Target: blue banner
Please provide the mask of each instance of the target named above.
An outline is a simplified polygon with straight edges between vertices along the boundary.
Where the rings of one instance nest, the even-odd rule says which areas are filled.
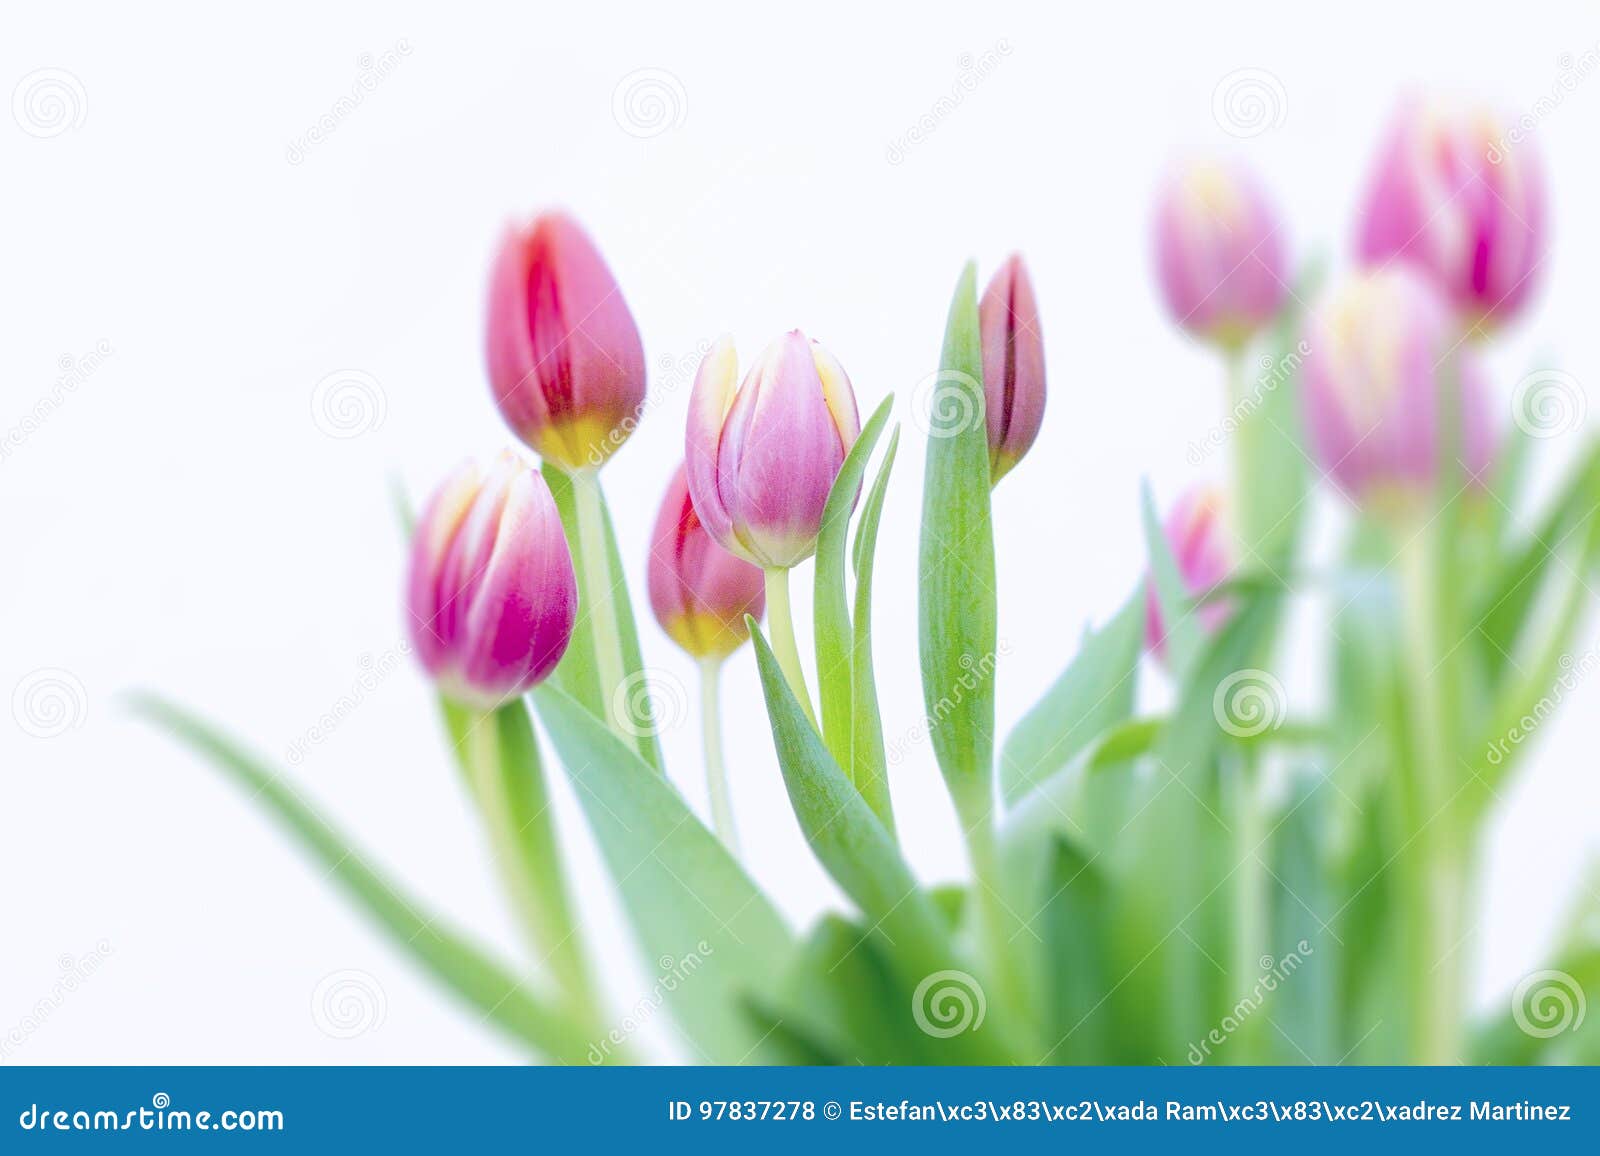
[[[648,1143],[704,1153],[827,1149],[831,1153],[910,1144],[919,1152],[956,1150],[994,1141],[1013,1151],[1123,1148],[1159,1144],[1171,1151],[1217,1150],[1260,1142],[1294,1144],[1297,1150],[1398,1150],[1419,1144],[1508,1143],[1560,1150],[1600,1151],[1600,1069],[966,1068],[925,1069],[633,1068],[10,1068],[0,1069],[0,1152],[21,1153],[83,1142],[120,1147],[198,1143],[213,1149],[233,1142],[299,1151],[456,1147],[468,1142],[505,1141],[525,1151]]]

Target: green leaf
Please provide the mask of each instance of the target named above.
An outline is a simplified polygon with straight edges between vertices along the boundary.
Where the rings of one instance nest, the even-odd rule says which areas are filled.
[[[877,475],[864,508],[854,542],[853,561],[856,581],[853,632],[852,679],[853,740],[851,746],[854,783],[891,836],[896,833],[887,773],[887,762],[875,679],[871,634],[872,580],[876,543],[887,486],[898,449],[899,429],[893,430]]]
[[[1125,722],[1104,733],[1021,797],[1009,810],[999,833],[1009,856],[1024,843],[1036,842],[1057,833],[1102,852],[1109,850],[1103,843],[1121,833],[1120,822],[1107,828],[1093,819],[1100,815],[1095,808],[1094,788],[1100,779],[1131,772],[1131,764],[1152,749],[1166,724],[1165,720],[1140,718]]]
[[[1328,927],[1338,913],[1330,891],[1327,841],[1331,824],[1327,811],[1334,801],[1330,784],[1302,775],[1287,809],[1270,834],[1272,932],[1266,946],[1271,965],[1262,967],[1262,983],[1272,980],[1267,1022],[1277,1027],[1256,1037],[1275,1050],[1272,1063],[1329,1065],[1339,1063],[1347,1049],[1339,1044],[1338,989],[1340,955],[1360,950],[1361,944],[1341,943]]]
[[[869,931],[838,916],[825,916],[794,956],[779,997],[760,1001],[768,1028],[777,1025],[787,1034],[781,1046],[792,1051],[796,1040],[805,1041],[804,1047],[830,1064],[888,1065],[939,1062],[939,1042],[920,1029],[909,1014],[910,993],[897,979],[884,942]]]
[[[1213,970],[1196,968],[1197,946],[1215,959],[1226,958],[1228,947],[1219,934],[1218,910],[1226,910],[1227,889],[1214,884],[1228,874],[1229,831],[1219,812],[1218,755],[1232,737],[1221,727],[1219,715],[1241,676],[1255,678],[1275,639],[1281,618],[1283,595],[1265,592],[1244,603],[1197,655],[1174,712],[1150,757],[1155,792],[1120,835],[1129,845],[1128,879],[1117,928],[1125,955],[1119,962],[1129,976],[1130,1004],[1141,1018],[1133,1027],[1157,1055],[1172,1063],[1211,1027],[1220,1011],[1222,994]]]
[[[597,717],[605,720],[608,712],[601,696],[593,633],[585,608],[581,603],[570,645],[550,680]],[[624,682],[631,687],[643,679],[644,666],[637,628],[608,505],[602,495],[609,566],[615,596],[613,600],[623,652]],[[547,462],[541,468],[557,505],[575,565],[581,568],[577,502],[572,480],[564,470]],[[640,755],[659,772],[664,766],[653,717],[653,706],[647,694],[631,699],[633,716],[639,721],[637,744]]]
[[[950,307],[934,401],[935,411],[927,447],[919,561],[919,648],[923,693],[931,744],[964,825],[969,829],[989,823],[992,812],[995,711],[994,670],[997,633],[996,580],[990,505],[990,468],[985,417],[975,268],[970,262],[963,271]],[[960,425],[952,429],[936,420],[948,412],[960,415]]]
[[[581,704],[549,682],[533,691],[534,704],[562,760],[610,872],[619,889],[640,948],[647,960],[700,958],[691,980],[678,983],[665,995],[676,1021],[699,1050],[697,1058],[720,1063],[746,1063],[756,1042],[740,1000],[771,980],[774,961],[783,959],[792,945],[792,936],[775,909],[714,834],[701,823],[670,784]]]
[[[1531,623],[1537,619],[1538,598],[1554,561],[1575,534],[1594,521],[1600,501],[1600,444],[1586,449],[1580,462],[1536,526],[1518,548],[1504,550],[1505,559],[1495,580],[1469,620],[1478,624],[1479,650],[1492,682],[1505,674]]]
[[[1000,783],[1003,797],[1011,804],[1070,762],[1075,754],[1105,732],[1132,715],[1146,616],[1146,595],[1143,583],[1105,626],[1087,636],[1073,661],[1009,735],[1001,754]]]
[[[893,394],[885,398],[867,422],[843,463],[829,493],[817,542],[814,587],[814,628],[822,730],[829,749],[840,766],[852,769],[852,646],[845,566],[848,528],[871,453],[891,413]]]
[[[889,956],[899,982],[911,990],[938,973],[952,971],[976,981],[955,949],[941,914],[917,883],[885,828],[842,772],[806,718],[764,637],[752,619],[750,625],[776,749],[791,804],[808,845],[835,882],[856,903],[874,932],[890,949]],[[941,1053],[953,1062],[993,1062],[1010,1055],[997,1014],[990,1014],[982,1026],[942,1041]],[[909,1001],[903,1005],[909,1018],[912,1010]]]
[[[132,700],[133,709],[176,737],[205,758],[248,793],[250,800],[277,821],[351,901],[384,931],[397,948],[492,1024],[548,1057],[570,1063],[588,1063],[589,1042],[578,1023],[453,930],[369,864],[367,857],[341,832],[300,799],[288,783],[198,717],[158,697],[139,695]]]
[[[490,836],[494,857],[511,901],[538,953],[571,998],[598,1014],[600,1004],[568,891],[539,749],[526,702],[518,697],[487,713],[467,707],[440,696],[441,708],[458,762]]]
[[[1117,1053],[1113,997],[1117,985],[1106,951],[1112,914],[1110,890],[1097,868],[1066,838],[1052,840],[1044,901],[1039,921],[1044,931],[1040,951],[1048,966],[1044,969],[1048,1046],[1043,1062],[1054,1064],[1104,1064]]]
[[[1158,606],[1161,614],[1165,650],[1168,666],[1180,682],[1204,641],[1202,626],[1159,517],[1148,482],[1141,486],[1141,512]]]

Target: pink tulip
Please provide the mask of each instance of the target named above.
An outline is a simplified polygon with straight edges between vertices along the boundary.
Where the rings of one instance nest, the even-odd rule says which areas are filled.
[[[995,484],[1026,455],[1039,432],[1046,398],[1044,353],[1036,300],[1028,273],[1020,255],[1012,255],[998,270],[984,292],[979,309],[987,431],[990,449],[991,484]]]
[[[574,570],[557,509],[542,475],[507,450],[485,471],[470,462],[446,480],[430,500],[415,530],[409,575],[408,604],[412,641],[421,663],[449,697],[478,706],[493,706],[529,690],[552,672],[568,645],[575,622],[577,599]]]
[[[1457,308],[1468,326],[1482,326],[1511,317],[1524,305],[1535,285],[1545,249],[1545,199],[1542,172],[1530,142],[1509,143],[1505,126],[1484,110],[1446,110],[1415,99],[1402,107],[1378,161],[1359,225],[1358,250],[1363,261],[1380,265],[1398,258],[1425,273]]]
[[[527,229],[508,229],[493,269],[489,293],[486,348],[488,371],[499,408],[516,435],[539,454],[569,470],[597,467],[628,438],[645,398],[646,374],[640,335],[617,284],[588,235],[567,215],[552,211],[538,216]]]
[[[1235,350],[1278,313],[1287,292],[1287,257],[1278,219],[1261,187],[1245,169],[1217,162],[1195,162],[1171,174],[1158,201],[1155,224],[1156,255],[1160,285],[1169,310],[1179,325],[1224,347]]]
[[[767,569],[792,567],[813,553],[829,491],[860,429],[853,389],[841,365],[821,347],[796,329],[771,343],[737,387],[737,357],[730,337],[721,338],[701,363],[692,391],[686,438],[687,481],[695,509],[710,536],[732,553]]]
[[[1196,487],[1186,492],[1171,510],[1164,525],[1164,533],[1177,565],[1186,593],[1197,599],[1212,590],[1227,578],[1232,568],[1232,547],[1224,517],[1221,494],[1211,487]],[[1153,582],[1147,581],[1146,645],[1157,656],[1164,656],[1166,629]],[[1202,603],[1195,612],[1202,627],[1209,633],[1219,628],[1232,611],[1225,599]]]
[[[1439,473],[1440,390],[1455,390],[1460,424],[1459,452],[1461,472],[1479,478],[1489,466],[1493,450],[1492,422],[1485,385],[1470,348],[1461,344],[1459,322],[1434,286],[1401,265],[1363,274],[1339,290],[1313,317],[1306,343],[1309,350],[1302,367],[1305,411],[1314,455],[1323,470],[1353,499],[1366,503],[1430,487]]]
[[[652,609],[663,630],[688,653],[698,658],[720,658],[731,652],[749,637],[745,616],[761,617],[764,606],[764,576],[761,569],[723,550],[706,531],[691,502],[685,468],[680,466],[672,478],[657,518],[648,569],[648,585]]]

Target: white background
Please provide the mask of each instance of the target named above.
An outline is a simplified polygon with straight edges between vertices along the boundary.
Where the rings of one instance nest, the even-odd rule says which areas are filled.
[[[1222,416],[1218,360],[1168,325],[1150,277],[1149,198],[1166,163],[1185,152],[1232,152],[1258,169],[1285,213],[1297,260],[1320,252],[1341,268],[1375,139],[1399,95],[1411,86],[1483,97],[1516,116],[1557,90],[1564,62],[1598,50],[1594,6],[1422,6],[1345,4],[1321,18],[1277,4],[1179,7],[809,4],[798,8],[550,5],[279,5],[252,21],[211,6],[31,5],[10,10],[0,45],[0,89],[51,68],[72,74],[70,126],[44,140],[0,114],[5,211],[0,217],[0,424],[14,431],[70,364],[107,342],[112,353],[1,461],[0,692],[42,669],[67,670],[85,689],[71,730],[39,739],[0,714],[0,1040],[52,989],[63,957],[111,949],[92,977],[5,1054],[6,1062],[498,1061],[518,1054],[425,983],[229,784],[118,703],[125,690],[159,687],[221,721],[275,760],[401,638],[401,550],[388,491],[393,475],[419,495],[459,458],[506,441],[481,370],[481,294],[493,246],[506,217],[559,203],[579,214],[606,252],[641,327],[657,398],[648,421],[604,473],[637,595],[658,495],[681,447],[688,378],[701,343],[730,330],[747,361],[772,335],[800,325],[848,367],[865,413],[890,390],[902,399],[934,363],[949,292],[963,260],[1027,254],[1043,311],[1052,398],[1038,445],[995,496],[1002,614],[1001,727],[1008,728],[1063,665],[1085,620],[1111,611],[1141,570],[1136,487],[1148,475],[1164,502],[1224,458],[1191,467],[1185,449]],[[510,954],[516,945],[419,674],[407,661],[291,775],[423,900]],[[1478,943],[1480,998],[1490,1002],[1537,962],[1596,842],[1596,684],[1570,694],[1497,822]],[[1542,117],[1534,133],[1551,179],[1555,246],[1530,315],[1487,351],[1503,398],[1529,368],[1558,364],[1586,383],[1600,381],[1596,128],[1600,82],[1589,77]],[[727,712],[736,804],[753,873],[800,922],[838,900],[788,812],[746,650],[731,665]],[[890,742],[919,722],[912,589],[922,447],[906,438],[880,544],[878,666]],[[909,856],[929,879],[963,872],[954,821],[925,745],[895,768],[893,787]],[[646,990],[564,781],[561,815],[620,1006]],[[364,972],[383,990],[383,1022],[351,1040],[329,1036],[312,1013],[319,982],[347,968]],[[382,423],[357,437],[330,437],[312,399],[318,381],[343,368],[370,374],[382,390]],[[1217,86],[1243,68],[1268,72],[1265,131],[1239,138],[1212,111]],[[613,111],[617,86],[643,68],[670,73],[664,132],[640,138]],[[681,709],[665,743],[674,777],[699,807],[697,728]],[[687,683],[694,670],[645,616],[647,662]],[[1314,706],[1316,650],[1296,653],[1293,704]],[[399,63],[369,91],[359,88],[363,67],[391,52]],[[335,128],[291,161],[292,145],[328,114]],[[1578,438],[1547,442],[1546,484]],[[970,90],[959,85],[988,52],[998,64]],[[904,147],[919,119],[934,131]]]

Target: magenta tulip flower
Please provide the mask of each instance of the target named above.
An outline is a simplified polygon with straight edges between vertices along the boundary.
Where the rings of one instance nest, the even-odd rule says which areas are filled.
[[[1170,175],[1158,201],[1155,223],[1157,273],[1166,304],[1180,326],[1227,349],[1236,350],[1278,313],[1287,293],[1287,255],[1279,221],[1262,188],[1245,169],[1217,162],[1195,162]]]
[[[1011,255],[998,270],[984,292],[979,308],[986,418],[993,486],[1022,459],[1036,439],[1043,417],[1046,394],[1044,352],[1037,305],[1031,281],[1020,255]]]
[[[695,509],[712,538],[734,554],[767,569],[788,569],[813,553],[827,497],[848,451],[859,434],[859,418],[852,387],[841,365],[821,347],[796,329],[771,343],[738,385],[736,354],[730,337],[721,338],[702,362],[693,387],[686,436],[686,478]]]
[[[626,440],[637,420],[646,390],[645,362],[638,330],[615,280],[589,237],[574,220],[560,212],[540,214],[527,229],[508,229],[493,269],[489,293],[486,349],[489,376],[500,411],[517,436],[540,455],[570,471],[597,468]]]
[[[540,473],[506,450],[485,470],[470,462],[446,480],[427,505],[415,529],[409,575],[408,599],[411,639],[420,660],[447,696],[473,706],[493,707],[532,688],[552,672],[568,646],[575,621],[577,598],[574,570],[557,508]]]
[[[1323,470],[1356,502],[1385,504],[1431,487],[1439,473],[1440,391],[1454,390],[1460,422],[1459,453],[1462,474],[1480,478],[1488,468],[1494,451],[1491,415],[1485,384],[1471,349],[1461,344],[1459,322],[1435,287],[1408,269],[1397,265],[1361,275],[1340,289],[1314,316],[1306,343],[1309,349],[1302,368],[1305,412],[1314,455]]]
[[[1425,273],[1454,305],[1466,325],[1482,329],[1512,316],[1522,308],[1535,288],[1546,245],[1546,208],[1542,171],[1530,141],[1509,142],[1505,126],[1484,110],[1444,109],[1415,99],[1402,106],[1379,158],[1359,224],[1358,248],[1361,259],[1375,265],[1400,260]]]
[[[1196,487],[1186,492],[1171,510],[1164,525],[1164,533],[1175,560],[1187,594],[1196,599],[1212,590],[1227,578],[1233,566],[1233,550],[1220,493],[1209,487]],[[1159,657],[1164,656],[1166,629],[1152,578],[1147,583],[1146,647]],[[1209,633],[1219,629],[1232,611],[1225,599],[1202,603],[1195,612],[1202,627]]]
[[[764,575],[760,568],[724,550],[706,531],[691,502],[685,470],[681,465],[672,478],[657,518],[648,569],[648,586],[652,609],[663,630],[689,654],[702,660],[723,658],[750,637],[745,615],[760,619],[764,606]]]

